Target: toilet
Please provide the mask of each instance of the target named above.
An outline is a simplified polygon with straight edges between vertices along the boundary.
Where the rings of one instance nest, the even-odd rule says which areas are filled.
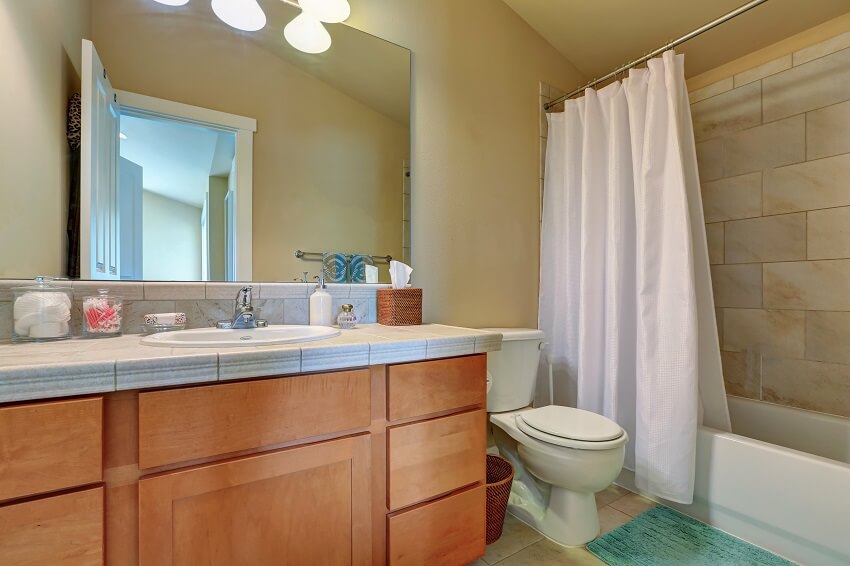
[[[622,470],[628,436],[620,426],[602,415],[574,408],[552,405],[531,409],[544,337],[542,330],[494,328],[486,330],[502,333],[503,339],[501,351],[488,353],[487,408],[495,442],[500,454],[514,465],[515,473],[508,509],[511,513],[555,542],[565,546],[583,546],[599,534],[598,514],[594,494],[610,485]]]

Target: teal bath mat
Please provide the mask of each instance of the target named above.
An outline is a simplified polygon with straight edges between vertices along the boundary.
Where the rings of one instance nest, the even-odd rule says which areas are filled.
[[[666,507],[659,505],[641,514],[628,523],[610,532],[588,544],[586,548],[609,566],[721,566],[785,566],[793,564],[775,555]]]

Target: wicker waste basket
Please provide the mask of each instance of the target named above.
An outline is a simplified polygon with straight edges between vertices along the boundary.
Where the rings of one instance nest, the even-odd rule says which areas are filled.
[[[503,525],[514,474],[514,469],[510,462],[498,456],[487,454],[486,471],[487,482],[486,491],[486,509],[487,517],[486,544],[491,544],[501,537]]]

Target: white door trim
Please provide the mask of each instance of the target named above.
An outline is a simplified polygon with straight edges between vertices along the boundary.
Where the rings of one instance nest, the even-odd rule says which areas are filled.
[[[209,128],[233,132],[236,136],[236,149],[235,153],[236,169],[235,229],[236,239],[236,281],[252,281],[252,240],[253,234],[252,217],[253,153],[253,135],[257,128],[257,123],[255,119],[116,89],[123,113],[134,114],[195,124]]]

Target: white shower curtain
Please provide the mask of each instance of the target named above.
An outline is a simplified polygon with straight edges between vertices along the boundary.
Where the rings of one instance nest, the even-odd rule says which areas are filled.
[[[597,91],[588,89],[583,98],[566,101],[564,113],[550,113],[544,194],[539,322],[547,337],[547,357],[555,368],[556,402],[601,413],[619,423],[630,435],[625,466],[634,470],[639,489],[676,502],[692,502],[697,427],[700,422],[725,431],[730,428],[722,378],[693,133],[684,76],[684,57],[668,50],[661,58],[650,60],[647,69],[632,69],[628,78]]]

